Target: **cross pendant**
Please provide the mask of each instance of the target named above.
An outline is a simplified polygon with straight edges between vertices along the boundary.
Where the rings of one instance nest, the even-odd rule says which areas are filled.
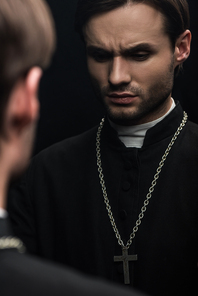
[[[124,280],[125,285],[126,284],[130,284],[129,270],[129,266],[128,262],[131,261],[137,261],[137,255],[128,255],[128,249],[126,247],[122,247],[122,255],[120,256],[114,256],[114,262],[118,262],[123,261]]]

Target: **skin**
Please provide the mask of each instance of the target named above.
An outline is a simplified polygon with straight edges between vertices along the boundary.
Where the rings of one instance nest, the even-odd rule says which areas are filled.
[[[171,108],[171,95],[173,84],[174,70],[181,60],[178,62],[179,51],[173,50],[169,37],[164,32],[164,18],[162,14],[152,7],[141,3],[136,4],[131,3],[124,6],[103,14],[92,17],[88,22],[84,28],[84,35],[87,51],[87,60],[89,72],[97,95],[106,108],[109,118],[116,123],[122,125],[134,125],[141,124],[152,121],[164,115]]]
[[[4,111],[3,132],[0,136],[0,208],[6,209],[7,191],[10,180],[16,177],[22,173],[29,163],[34,141],[37,123],[39,115],[39,103],[37,94],[39,83],[42,73],[41,69],[37,67],[33,67],[29,72],[25,78],[19,78],[10,94],[7,104]]]

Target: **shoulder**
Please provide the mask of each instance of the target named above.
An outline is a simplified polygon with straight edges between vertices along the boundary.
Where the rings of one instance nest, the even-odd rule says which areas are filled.
[[[93,278],[91,279],[78,273],[59,265],[53,265],[50,263],[28,255],[22,255],[13,250],[7,250],[3,252],[0,251],[0,262],[1,266],[0,273],[0,279],[1,295],[6,296],[14,295],[27,296],[37,295],[38,296],[46,295],[51,296],[79,295],[83,296],[88,295],[93,295],[97,296],[101,295],[106,296],[111,295],[120,296],[118,295],[127,296],[141,296],[133,290],[129,291],[116,285],[113,285],[104,281],[100,281]]]
[[[194,123],[190,121],[188,121],[184,130],[185,137],[191,142],[194,142],[198,144],[198,124]],[[197,148],[198,150],[198,145]]]
[[[198,124],[195,123],[191,121],[188,121],[186,127],[187,125],[188,129],[196,133],[198,132]]]
[[[79,151],[85,147],[95,143],[96,134],[97,130],[97,127],[95,127],[79,135],[71,137],[57,143],[56,143],[49,147],[43,150],[35,156],[35,159],[40,158],[47,156],[47,157],[58,154],[67,154],[68,152]]]
[[[179,147],[178,152],[179,153],[185,158],[190,159],[192,159],[193,163],[196,163],[197,165],[198,157],[198,125],[190,121],[188,121],[181,134],[179,137],[178,142]]]
[[[39,171],[45,168],[49,169],[60,169],[66,166],[69,168],[70,166],[79,164],[83,165],[92,154],[95,156],[95,147],[97,127],[93,128],[79,135],[66,139],[51,146],[38,153],[37,155],[33,157],[30,167],[30,171],[37,168]]]

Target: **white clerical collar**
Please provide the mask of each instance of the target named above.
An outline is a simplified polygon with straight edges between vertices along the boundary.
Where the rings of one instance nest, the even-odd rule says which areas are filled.
[[[119,139],[123,142],[126,147],[130,147],[141,148],[143,145],[144,140],[147,130],[154,126],[161,121],[174,109],[176,105],[173,99],[172,97],[172,103],[171,107],[167,113],[161,117],[153,121],[143,124],[131,126],[121,126],[114,123],[110,120],[109,121],[111,126],[117,131]]]
[[[8,215],[7,211],[1,208],[0,209],[0,218],[7,218]]]

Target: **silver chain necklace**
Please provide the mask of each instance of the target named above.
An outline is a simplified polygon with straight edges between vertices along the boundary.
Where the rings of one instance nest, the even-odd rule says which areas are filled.
[[[125,246],[124,244],[117,227],[113,215],[109,201],[107,193],[102,166],[101,157],[101,151],[100,144],[102,127],[103,129],[105,118],[102,119],[98,128],[96,139],[96,149],[97,163],[99,175],[100,182],[103,194],[104,201],[108,214],[111,224],[119,244],[122,248],[122,256],[114,256],[114,262],[123,261],[124,275],[124,280],[125,284],[130,284],[129,272],[129,268],[128,261],[137,261],[137,255],[128,255],[128,250],[132,243],[138,230],[145,213],[148,205],[153,193],[162,169],[171,149],[180,133],[185,125],[187,121],[188,116],[186,112],[185,112],[181,123],[171,140],[168,146],[163,155],[155,174],[152,182],[145,199],[141,211],[130,235],[129,239]]]
[[[21,240],[15,237],[10,236],[6,237],[7,236],[0,238],[0,250],[3,249],[17,249],[19,253],[24,253],[26,249]]]

